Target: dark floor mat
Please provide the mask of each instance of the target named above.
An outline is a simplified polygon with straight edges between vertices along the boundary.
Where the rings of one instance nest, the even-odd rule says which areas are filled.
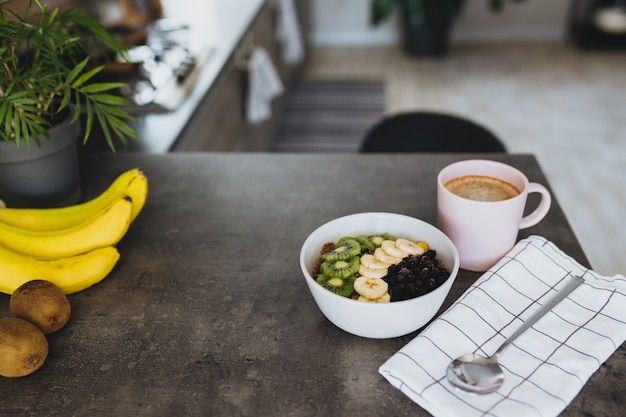
[[[385,97],[384,82],[379,80],[324,80],[306,79],[297,81],[287,97],[283,116],[271,148],[272,152],[356,152],[367,130],[384,115]]]

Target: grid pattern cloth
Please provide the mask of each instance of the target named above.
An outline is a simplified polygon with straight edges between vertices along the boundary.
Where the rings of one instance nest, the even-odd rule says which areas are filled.
[[[532,236],[521,241],[501,260],[481,277],[443,314],[379,368],[379,372],[393,385],[434,416],[517,416],[550,417],[558,415],[574,398],[597,369],[626,339],[626,278],[621,275],[605,277],[583,267],[543,237]],[[445,377],[447,365],[456,357],[472,352],[488,356],[550,297],[569,275],[581,275],[586,281],[509,346],[498,357],[506,375],[504,385],[495,393],[484,395],[466,393],[451,386]]]

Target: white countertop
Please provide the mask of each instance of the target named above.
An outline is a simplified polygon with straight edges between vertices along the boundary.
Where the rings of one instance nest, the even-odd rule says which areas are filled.
[[[192,76],[196,79],[194,83],[189,82],[188,96],[175,111],[153,114],[139,115],[133,126],[140,137],[140,141],[131,141],[128,148],[134,152],[153,153],[167,153],[201,101],[212,86],[227,62],[233,55],[243,36],[267,0],[162,0],[164,17],[179,19],[189,24],[194,34],[192,48],[204,52],[204,62]]]

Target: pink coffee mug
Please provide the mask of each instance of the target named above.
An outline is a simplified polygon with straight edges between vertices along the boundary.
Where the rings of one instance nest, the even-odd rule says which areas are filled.
[[[440,171],[437,181],[438,226],[454,243],[459,253],[461,268],[472,271],[486,271],[505,255],[515,244],[519,230],[533,226],[544,218],[551,206],[551,195],[545,187],[537,183],[531,183],[523,173],[513,167],[499,162],[487,160],[466,160],[451,164]],[[458,196],[447,189],[445,185],[449,180],[469,175],[485,176],[496,178],[513,185],[519,192],[517,196],[499,201],[478,201]],[[527,216],[523,216],[528,193],[541,193],[541,200],[537,208]]]

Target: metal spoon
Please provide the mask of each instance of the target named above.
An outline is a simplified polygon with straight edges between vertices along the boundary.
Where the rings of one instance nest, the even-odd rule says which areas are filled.
[[[519,336],[567,296],[585,280],[578,276],[570,276],[566,284],[555,293],[553,297],[538,310],[509,337],[502,344],[492,356],[486,358],[474,353],[462,355],[450,363],[447,368],[447,379],[454,386],[462,390],[478,394],[487,394],[497,391],[504,382],[504,372],[498,364],[497,356]]]

